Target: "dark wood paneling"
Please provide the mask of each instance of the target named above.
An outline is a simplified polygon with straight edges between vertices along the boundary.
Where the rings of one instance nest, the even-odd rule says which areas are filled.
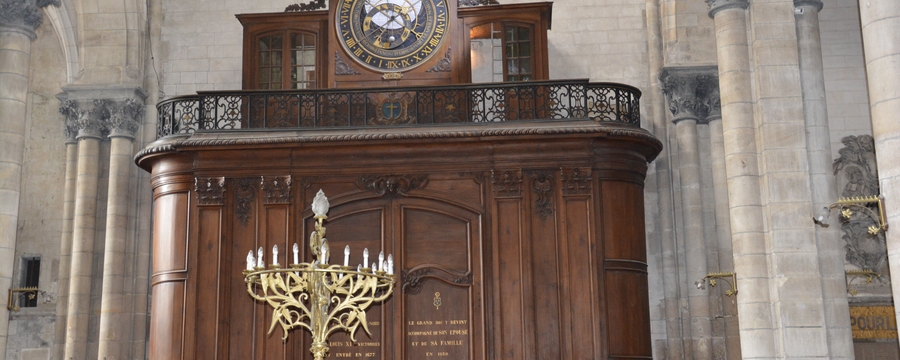
[[[158,359],[206,359],[311,359],[307,331],[294,329],[286,342],[278,325],[270,335],[271,307],[248,296],[242,274],[247,251],[264,246],[266,263],[271,263],[271,246],[278,243],[282,265],[292,260],[291,245],[299,243],[302,261],[310,261],[307,240],[313,224],[309,203],[319,189],[326,191],[332,205],[326,224],[333,264],[342,262],[344,245],[351,245],[350,265],[361,263],[363,248],[369,247],[371,263],[382,249],[395,256],[397,272],[407,271],[389,300],[368,310],[371,336],[358,331],[356,346],[344,332],[331,336],[332,353],[363,359],[403,359],[454,358],[477,359],[583,359],[648,357],[651,352],[643,216],[643,176],[653,145],[644,140],[602,138],[589,134],[548,136],[531,134],[435,141],[421,139],[268,145],[238,145],[188,149],[149,156],[142,164],[154,169],[154,301],[150,353]],[[260,178],[291,175],[292,183],[290,202],[265,203]],[[193,179],[226,178],[223,201],[199,205]],[[576,168],[583,178],[573,181]]]

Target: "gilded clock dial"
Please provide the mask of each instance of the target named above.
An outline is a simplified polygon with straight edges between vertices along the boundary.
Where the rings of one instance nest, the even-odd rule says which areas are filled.
[[[336,14],[337,34],[345,50],[355,61],[372,70],[388,72],[402,72],[413,68],[423,63],[437,51],[445,36],[448,20],[448,8],[445,0],[339,0]]]

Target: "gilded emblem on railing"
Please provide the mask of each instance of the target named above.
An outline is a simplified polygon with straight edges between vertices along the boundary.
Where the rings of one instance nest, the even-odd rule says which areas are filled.
[[[407,92],[397,96],[397,93],[391,92],[388,96],[384,97],[379,96],[378,102],[378,111],[376,111],[376,117],[373,122],[383,125],[389,125],[410,124],[414,122],[408,111],[409,104],[411,103],[411,97]]]

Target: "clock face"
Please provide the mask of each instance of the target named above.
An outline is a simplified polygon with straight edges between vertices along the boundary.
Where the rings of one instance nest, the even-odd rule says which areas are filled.
[[[351,58],[369,69],[382,72],[402,72],[413,68],[423,63],[436,52],[446,35],[448,19],[448,8],[445,0],[338,0],[336,13],[337,35],[344,48]]]

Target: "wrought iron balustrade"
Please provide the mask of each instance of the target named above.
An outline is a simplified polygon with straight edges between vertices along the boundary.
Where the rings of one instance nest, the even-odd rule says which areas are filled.
[[[468,123],[485,123],[511,121],[591,119],[600,122],[612,122],[638,127],[640,123],[639,105],[640,91],[634,87],[612,83],[591,83],[585,80],[570,80],[422,87],[403,87],[356,89],[219,91],[200,92],[196,95],[174,97],[158,103],[158,138],[207,130],[286,129],[308,129],[341,127],[416,126]]]

